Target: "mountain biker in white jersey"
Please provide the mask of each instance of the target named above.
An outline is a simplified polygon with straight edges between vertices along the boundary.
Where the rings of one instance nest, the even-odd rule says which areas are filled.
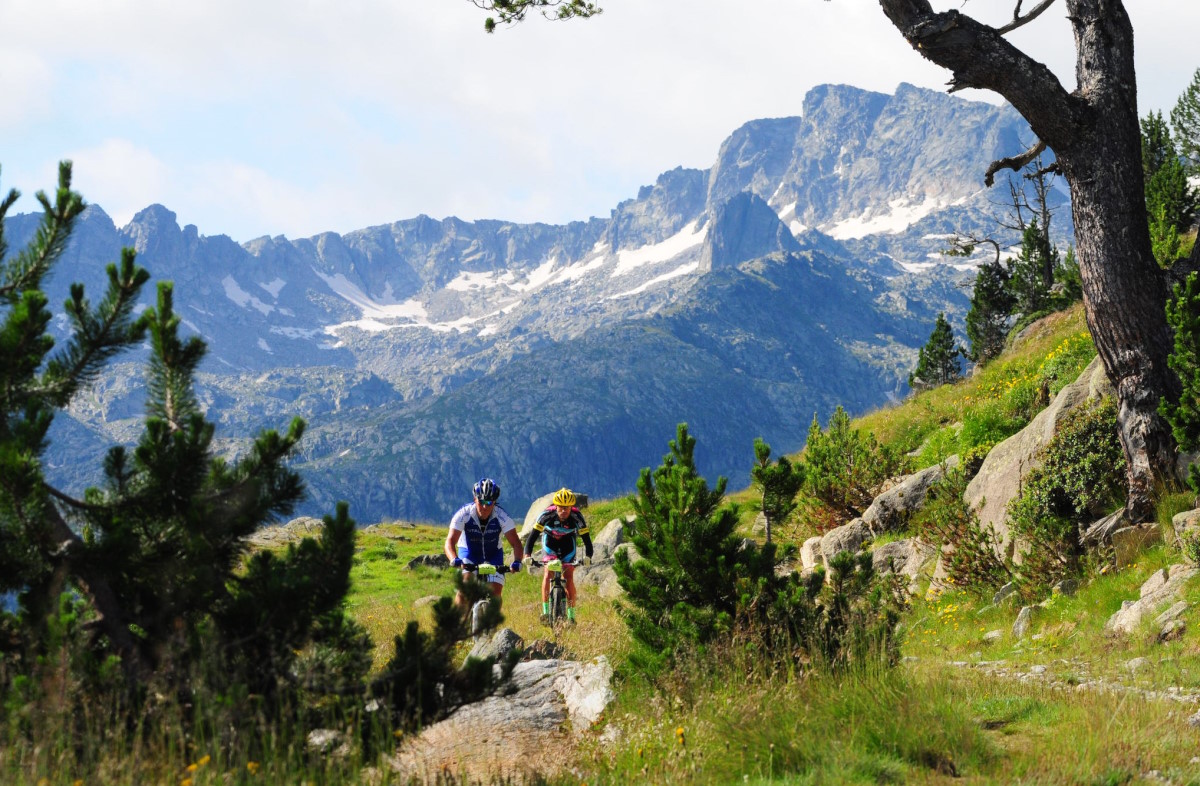
[[[593,549],[588,527],[576,504],[576,496],[570,489],[562,488],[553,497],[553,504],[540,514],[526,540],[525,551],[532,554],[534,542],[538,535],[542,534],[542,547],[546,560],[559,559],[562,564],[568,599],[567,617],[570,622],[575,622],[576,591],[573,574],[576,551],[576,536],[581,537],[585,548],[586,557],[591,558]],[[550,570],[543,573],[542,592],[543,619],[549,617],[549,604]]]
[[[476,566],[485,563],[495,566],[504,566],[504,552],[499,538],[502,534],[513,549],[513,560],[509,567],[510,572],[520,572],[523,555],[523,549],[515,524],[507,512],[496,504],[500,494],[500,487],[491,478],[482,478],[473,487],[474,500],[456,511],[450,522],[444,550],[453,567]],[[502,595],[505,578],[500,572],[480,577],[487,582],[496,598]],[[463,570],[464,579],[475,580],[475,571]],[[465,599],[458,593],[456,603],[465,606]]]

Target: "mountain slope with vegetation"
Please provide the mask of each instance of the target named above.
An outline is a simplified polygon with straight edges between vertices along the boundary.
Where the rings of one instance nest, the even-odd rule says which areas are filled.
[[[667,662],[648,663],[625,620],[628,600],[606,601],[594,586],[582,586],[579,625],[552,635],[538,620],[538,581],[522,575],[508,578],[502,623],[528,642],[549,638],[569,657],[585,660],[603,655],[617,665],[616,698],[593,729],[575,729],[560,755],[569,756],[572,775],[550,775],[552,783],[691,782],[1188,783],[1200,777],[1191,718],[1200,710],[1200,652],[1190,631],[1200,587],[1185,587],[1184,635],[1165,639],[1150,621],[1126,635],[1106,630],[1106,623],[1155,573],[1185,560],[1178,547],[1167,542],[1119,565],[1102,551],[1085,567],[1074,591],[994,603],[989,592],[933,582],[928,565],[894,619],[894,656],[882,650],[833,668],[812,659],[817,649],[798,659],[750,643],[743,618],[726,637],[719,624],[703,639],[692,639],[691,624],[681,627]],[[33,687],[6,695],[7,711],[34,710],[43,739],[95,739],[83,761],[60,745],[25,746],[21,724],[10,725],[0,749],[0,773],[11,783],[127,783],[191,779],[191,783],[312,780],[327,783],[404,782],[370,746],[335,752],[285,743],[310,732],[316,715],[280,726],[263,719],[264,745],[245,747],[206,724],[184,724],[183,744],[106,733],[96,720],[71,723],[35,700]],[[1043,380],[1055,391],[1076,377],[1093,355],[1078,306],[1035,322],[1001,356],[957,384],[941,386],[849,423],[893,453],[909,453],[910,469],[933,465],[951,453],[978,451],[1018,430],[1038,409]],[[434,567],[409,567],[411,560],[439,552],[445,528],[392,522],[359,529],[345,612],[374,642],[371,673],[383,676],[396,667],[391,642],[409,641],[414,627],[433,630],[447,608],[432,601],[453,588],[451,572]],[[802,493],[798,510],[774,531],[773,540],[785,559],[829,522],[813,512],[819,503]],[[642,508],[635,496],[593,502],[585,511],[595,531]],[[747,487],[727,497],[736,504],[735,533],[752,538],[761,491]],[[1166,535],[1172,515],[1191,506],[1192,494],[1163,493],[1159,515]],[[1014,628],[1022,602],[1035,609],[1027,631]],[[298,659],[308,669],[321,669],[316,650]],[[875,540],[875,550],[901,534]],[[145,763],[130,771],[131,756]],[[203,716],[217,708],[195,706]]]

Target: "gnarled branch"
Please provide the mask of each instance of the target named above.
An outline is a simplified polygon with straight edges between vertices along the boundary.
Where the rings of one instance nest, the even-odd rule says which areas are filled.
[[[1023,168],[1045,151],[1047,146],[1043,141],[1038,140],[1034,145],[1022,153],[1015,156],[1005,158],[995,161],[989,165],[985,174],[985,184],[989,187],[994,186],[994,174],[1002,169],[1010,169],[1015,172]]]
[[[1020,14],[1022,0],[1018,0],[1014,10],[1013,20],[1009,24],[997,29],[997,33],[1002,35],[1012,31],[1026,24],[1034,19],[1042,13],[1057,0],[1045,0],[1023,17]]]

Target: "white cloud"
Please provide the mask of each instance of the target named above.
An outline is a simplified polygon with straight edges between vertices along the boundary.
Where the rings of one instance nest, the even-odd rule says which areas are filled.
[[[136,212],[161,199],[146,201],[147,194],[171,195],[173,179],[168,165],[150,151],[124,139],[103,139],[96,147],[65,152],[65,157],[73,161],[73,188],[83,194],[88,201],[100,204],[119,227],[130,220]],[[38,187],[49,189],[53,184],[52,180]]]
[[[166,3],[149,0],[7,0],[2,16],[7,47],[0,54],[0,160],[7,184],[28,192],[53,186],[53,164],[77,150],[76,182],[85,197],[117,216],[159,201],[207,234],[308,236],[326,230],[342,232],[417,215],[560,222],[602,215],[668,168],[711,166],[723,138],[747,120],[799,114],[804,93],[813,85],[832,81],[890,93],[901,80],[941,90],[949,76],[911,50],[873,2],[801,0],[688,0],[686,14],[676,4],[643,0],[602,0],[604,15],[560,24],[536,19],[489,36],[482,32],[484,14],[466,0],[351,0]],[[1190,79],[1195,63],[1180,55],[1200,19],[1200,3],[1190,0],[1128,1],[1136,32],[1141,111],[1168,110]],[[1073,89],[1072,38],[1060,3],[1011,38],[1051,64],[1067,89]],[[962,10],[994,23],[1011,14],[1012,0],[973,0]]]
[[[18,127],[35,122],[46,113],[50,104],[49,98],[53,76],[52,71],[45,61],[28,52],[6,46],[0,49],[0,95],[4,96],[0,104],[0,128]]]

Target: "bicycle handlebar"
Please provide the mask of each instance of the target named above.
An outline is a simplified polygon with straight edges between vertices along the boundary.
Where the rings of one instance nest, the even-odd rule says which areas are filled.
[[[546,567],[551,570],[555,570],[554,565],[578,567],[584,564],[578,560],[565,563],[558,559],[541,561],[530,559],[531,566],[540,567]]]
[[[502,574],[510,572],[510,567],[506,565],[495,566],[488,563],[468,563],[464,562],[459,568],[466,572],[477,572],[481,575],[488,575],[497,573]]]

